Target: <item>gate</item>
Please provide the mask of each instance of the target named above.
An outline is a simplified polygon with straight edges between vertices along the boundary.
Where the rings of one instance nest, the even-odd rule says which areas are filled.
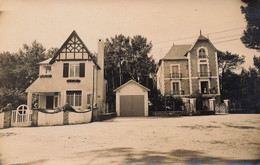
[[[27,105],[23,104],[24,105],[20,105],[17,109],[12,111],[11,127],[12,126],[31,126],[32,120],[32,110],[28,109]]]
[[[225,103],[220,103],[222,104],[215,104],[215,114],[228,114],[228,108]]]

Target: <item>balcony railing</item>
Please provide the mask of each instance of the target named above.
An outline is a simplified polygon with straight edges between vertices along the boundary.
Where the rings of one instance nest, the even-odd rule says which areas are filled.
[[[182,90],[180,91],[172,91],[172,94],[175,95],[184,95],[184,91]]]
[[[170,78],[181,78],[182,76],[182,74],[180,73],[171,73],[170,76]]]
[[[201,94],[217,94],[218,93],[217,90],[212,88],[212,89],[203,90],[202,89]]]
[[[204,55],[199,55],[199,58],[206,58],[208,56]]]
[[[210,77],[211,76],[211,72],[198,72],[198,77]]]

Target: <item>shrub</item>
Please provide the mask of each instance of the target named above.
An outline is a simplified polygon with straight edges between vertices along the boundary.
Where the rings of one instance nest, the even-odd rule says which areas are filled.
[[[25,92],[23,92],[17,89],[14,89],[0,88],[0,109],[2,109],[4,111],[8,110],[12,110],[16,109],[19,105],[24,104],[26,104],[26,96]]]

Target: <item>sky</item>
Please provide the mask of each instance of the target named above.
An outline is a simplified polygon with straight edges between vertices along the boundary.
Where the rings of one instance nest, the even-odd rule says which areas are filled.
[[[209,38],[218,50],[223,51],[229,51],[237,54],[246,56],[246,63],[241,66],[247,68],[253,65],[253,55],[260,56],[260,52],[252,49],[248,49],[241,43],[240,38],[246,26],[246,21],[241,13],[240,6],[244,4],[239,0],[148,0],[132,0],[130,1],[122,0],[25,0],[0,0],[0,52],[7,51],[16,52],[21,48],[24,43],[29,44],[35,40],[43,44],[44,47],[48,49],[52,47],[61,47],[61,46],[74,29],[91,52],[97,52],[97,43],[98,39],[104,39],[114,37],[115,35],[122,34],[129,36],[142,35],[152,42],[153,46],[151,54],[157,61],[167,53],[173,44],[193,44],[199,35],[201,30],[203,35]]]

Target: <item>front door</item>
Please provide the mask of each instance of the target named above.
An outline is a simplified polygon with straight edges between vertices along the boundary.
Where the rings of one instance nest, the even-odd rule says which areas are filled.
[[[54,96],[46,96],[46,109],[53,109],[53,104]]]

